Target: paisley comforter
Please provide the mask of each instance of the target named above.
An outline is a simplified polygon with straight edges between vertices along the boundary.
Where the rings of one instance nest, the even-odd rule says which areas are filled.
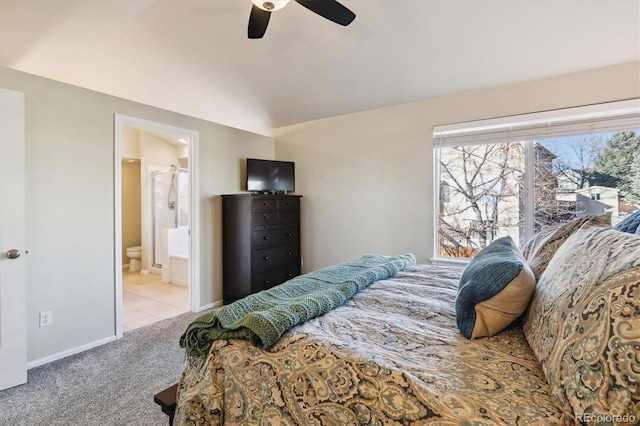
[[[244,339],[217,340],[204,360],[196,358],[188,362],[179,385],[175,425],[454,425],[463,424],[506,425],[561,425],[561,415],[553,403],[539,363],[527,343],[520,327],[515,326],[491,338],[472,340],[465,339],[456,327],[455,304],[457,285],[462,269],[413,264],[389,279],[376,282],[357,294],[343,306],[291,329],[270,349],[259,348]]]

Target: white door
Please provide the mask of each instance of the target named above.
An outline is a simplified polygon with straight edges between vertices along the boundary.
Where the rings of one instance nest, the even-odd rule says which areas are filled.
[[[26,310],[26,273],[25,238],[25,186],[24,93],[0,89],[0,390],[25,383],[27,379]]]

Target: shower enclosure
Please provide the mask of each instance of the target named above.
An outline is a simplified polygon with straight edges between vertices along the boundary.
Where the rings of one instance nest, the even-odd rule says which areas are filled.
[[[152,201],[152,226],[153,230],[152,235],[152,258],[154,267],[162,267],[162,229],[189,227],[189,174],[187,169],[182,169],[172,166],[171,169],[156,171],[152,173],[151,185]]]

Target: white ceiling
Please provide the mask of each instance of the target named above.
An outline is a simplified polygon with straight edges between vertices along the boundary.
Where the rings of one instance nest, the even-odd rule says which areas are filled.
[[[247,24],[252,1],[248,0],[0,0],[0,65],[207,120],[263,134],[282,126],[447,94],[640,60],[640,0],[341,0],[357,17],[349,27],[338,26],[293,2],[281,10],[273,13],[264,39],[248,40]]]

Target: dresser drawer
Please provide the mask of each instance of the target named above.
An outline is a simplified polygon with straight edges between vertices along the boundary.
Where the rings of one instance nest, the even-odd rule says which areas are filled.
[[[258,227],[267,228],[271,227],[275,225],[284,224],[284,225],[291,224],[295,224],[299,222],[299,216],[298,212],[294,211],[263,211],[259,212],[254,212],[253,222],[254,226]]]
[[[252,211],[277,210],[299,210],[300,202],[299,198],[295,197],[280,198],[276,196],[274,197],[268,197],[252,199],[251,203],[251,207]]]
[[[265,290],[289,280],[299,275],[300,275],[300,265],[291,266],[273,271],[253,275],[252,280],[252,289],[255,291]]]
[[[292,244],[299,242],[299,230],[297,226],[291,226],[289,227],[284,227],[262,230],[253,231],[252,236],[252,245],[253,249]]]
[[[300,200],[296,197],[294,198],[280,199],[278,202],[278,208],[282,210],[299,210]]]
[[[260,198],[252,199],[251,206],[252,211],[271,210],[278,210],[278,199],[274,198],[270,198],[264,197],[266,198]]]
[[[279,213],[276,211],[262,211],[258,212],[253,212],[253,224],[256,226],[268,226],[275,225],[279,223]]]
[[[300,261],[299,248],[297,244],[291,244],[291,245],[253,250],[252,261],[252,274],[260,273],[282,268],[286,266],[295,264],[299,265]]]
[[[280,211],[278,214],[278,219],[279,223],[287,224],[291,224],[298,223],[299,221],[299,212],[295,211]]]

